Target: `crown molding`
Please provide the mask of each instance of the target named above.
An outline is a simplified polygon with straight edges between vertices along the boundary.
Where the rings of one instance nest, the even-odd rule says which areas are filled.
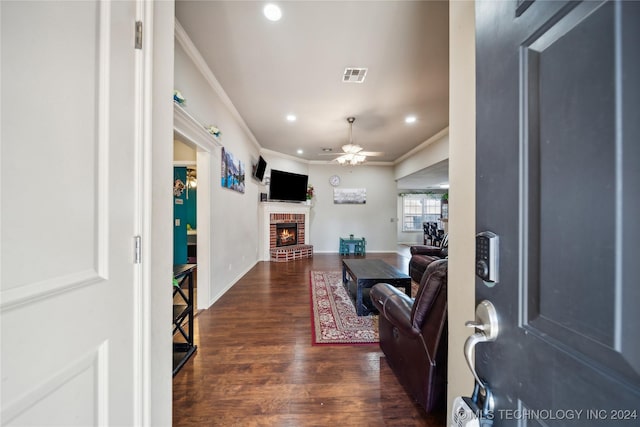
[[[188,35],[177,19],[175,21],[175,38],[198,70],[201,73],[215,93],[219,96],[225,106],[228,108],[232,115],[237,121],[250,140],[258,150],[262,150],[262,148],[254,135],[251,131],[242,117],[225,91]]]
[[[392,165],[396,165],[408,158],[421,151],[433,143],[439,140],[445,136],[449,134],[449,127],[447,127],[438,132],[428,139],[416,147],[406,153],[397,159],[393,161]]]

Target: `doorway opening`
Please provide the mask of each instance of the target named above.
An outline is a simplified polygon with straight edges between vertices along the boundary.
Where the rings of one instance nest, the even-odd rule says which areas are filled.
[[[209,307],[210,295],[211,261],[209,249],[210,245],[211,226],[210,221],[210,205],[211,183],[209,178],[210,174],[211,152],[209,148],[196,143],[186,135],[182,133],[174,132],[174,175],[177,168],[182,168],[185,180],[184,199],[185,210],[184,223],[174,216],[174,245],[180,240],[184,241],[184,245],[179,248],[182,254],[181,260],[187,263],[197,264],[197,270],[195,282],[195,310],[202,310]],[[176,239],[176,232],[180,227],[182,230],[180,239]],[[178,261],[174,256],[174,264]]]

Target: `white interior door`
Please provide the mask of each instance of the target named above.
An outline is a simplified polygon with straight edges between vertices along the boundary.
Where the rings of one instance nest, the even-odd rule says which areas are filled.
[[[50,1],[0,1],[2,51],[1,158],[1,293],[2,391],[0,425],[134,425],[136,408],[136,373],[135,297],[139,282],[133,254],[137,196],[134,174],[138,142],[135,136],[135,83],[134,40],[135,2],[82,1],[76,2]]]

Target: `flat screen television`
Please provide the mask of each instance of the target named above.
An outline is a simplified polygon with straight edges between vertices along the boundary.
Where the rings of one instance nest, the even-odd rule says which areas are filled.
[[[308,176],[294,173],[271,169],[269,189],[270,190],[269,199],[273,201],[280,201],[301,202],[306,200],[307,187],[308,181]]]
[[[257,164],[255,165],[253,173],[253,177],[259,181],[262,182],[265,172],[267,164],[265,160],[260,156]]]

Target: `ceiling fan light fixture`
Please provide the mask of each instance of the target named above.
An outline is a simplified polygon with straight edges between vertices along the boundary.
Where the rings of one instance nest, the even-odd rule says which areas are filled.
[[[356,165],[362,163],[366,160],[366,156],[362,155],[354,154],[350,162],[352,165]]]
[[[344,145],[341,147],[344,152],[350,154],[355,154],[361,151],[362,151],[363,148],[359,145],[351,143]]]
[[[349,125],[349,143],[344,145],[341,147],[344,153],[346,153],[335,159],[339,164],[343,165],[347,164],[352,165],[357,165],[364,162],[366,159],[366,155],[362,154],[358,154],[364,149],[359,145],[353,143],[352,132],[352,127],[355,117],[348,117],[347,121]]]
[[[335,159],[340,165],[354,165],[354,166],[362,163],[366,160],[366,156],[354,153],[349,153],[341,156]]]

